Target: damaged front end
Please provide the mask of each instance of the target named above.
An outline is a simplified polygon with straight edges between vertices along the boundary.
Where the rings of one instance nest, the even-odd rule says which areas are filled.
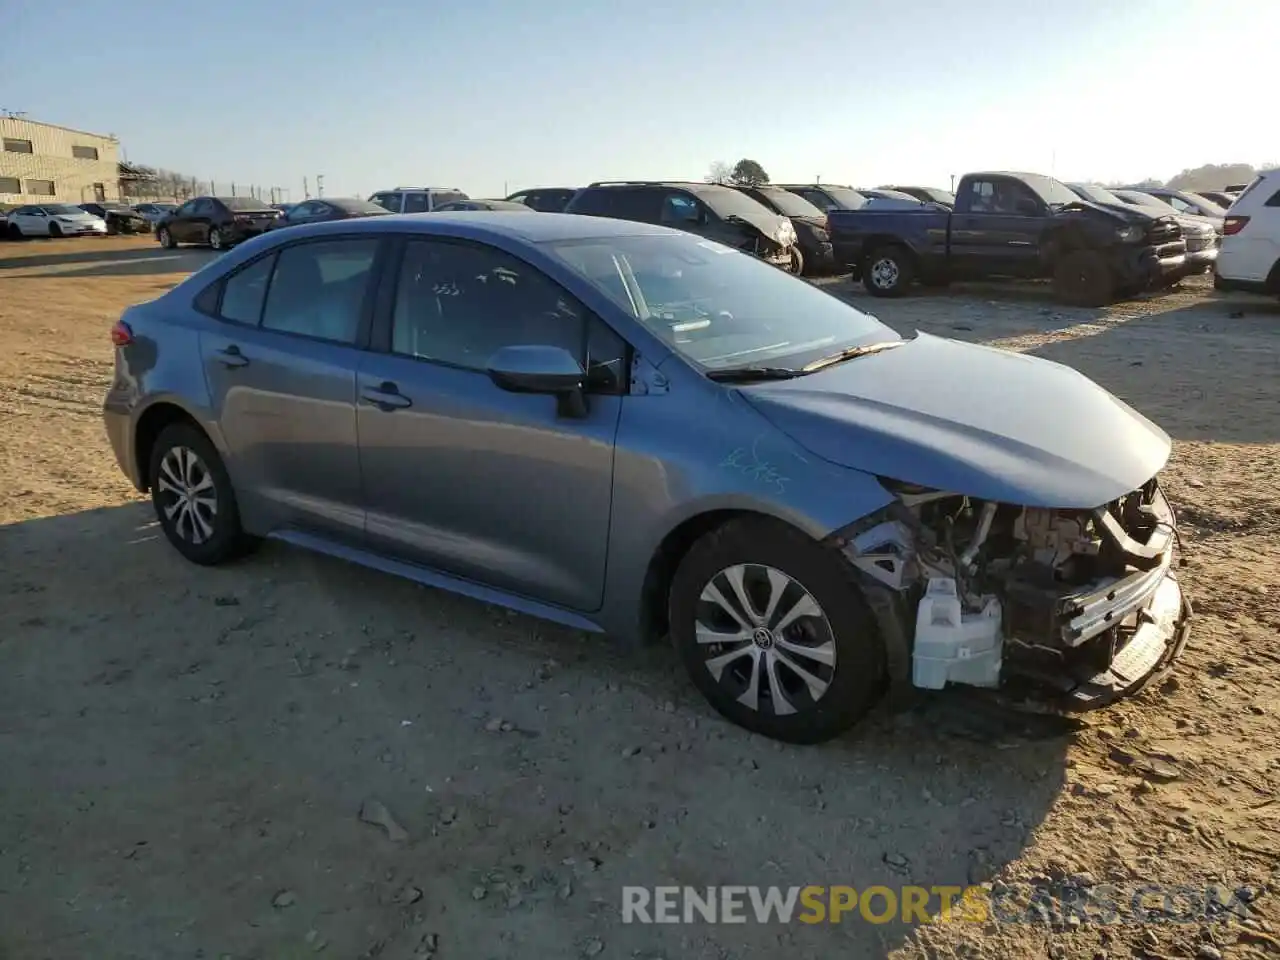
[[[831,541],[859,571],[890,647],[890,670],[920,688],[938,689],[952,683],[984,687],[1022,686],[1068,710],[1092,709],[1133,692],[1179,656],[1188,636],[1191,609],[1173,573],[1176,518],[1154,477],[1138,489],[1092,510],[1028,509],[884,480],[899,500],[892,507],[832,536]]]

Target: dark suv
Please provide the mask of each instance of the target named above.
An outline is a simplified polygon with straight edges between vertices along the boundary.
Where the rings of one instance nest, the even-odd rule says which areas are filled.
[[[791,221],[735,189],[720,185],[695,182],[663,181],[619,181],[593,183],[577,192],[563,212],[657,224],[683,230],[755,255],[788,271],[793,270],[801,259],[792,254],[798,239]]]
[[[536,188],[519,191],[507,196],[506,200],[523,204],[536,211],[543,212],[562,212],[573,197],[576,192],[576,188]]]

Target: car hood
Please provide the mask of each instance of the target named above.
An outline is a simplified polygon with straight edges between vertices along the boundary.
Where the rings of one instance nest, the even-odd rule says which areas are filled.
[[[851,469],[986,500],[1036,507],[1091,509],[1137,488],[1158,472],[1168,459],[1172,443],[1166,432],[1074,369],[1043,359],[922,334],[900,346],[841,363],[802,377],[741,387],[742,395],[779,429],[816,456]]]
[[[1069,215],[1073,213],[1088,212],[1106,215],[1125,224],[1142,226],[1145,228],[1160,217],[1130,205],[1103,204],[1083,199],[1079,199],[1060,208],[1059,215]]]
[[[53,219],[58,219],[76,221],[96,221],[102,218],[95,214],[85,211],[81,211],[77,213],[60,213],[52,215]]]

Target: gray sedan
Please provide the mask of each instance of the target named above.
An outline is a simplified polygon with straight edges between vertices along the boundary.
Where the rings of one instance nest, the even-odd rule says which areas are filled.
[[[1016,681],[1070,709],[1095,706],[1134,690],[1177,656],[1186,641],[1189,610],[1172,570],[1175,521],[1156,478],[1171,450],[1166,433],[1077,372],[1050,362],[921,334],[909,339],[818,288],[713,240],[639,222],[522,211],[375,217],[276,231],[247,241],[153,301],[130,307],[112,329],[117,365],[103,415],[119,464],[138,489],[149,491],[167,540],[196,564],[228,562],[267,536],[623,641],[669,635],[697,688],[731,721],[780,740],[815,743],[840,733],[868,711],[888,685],[993,687]]]

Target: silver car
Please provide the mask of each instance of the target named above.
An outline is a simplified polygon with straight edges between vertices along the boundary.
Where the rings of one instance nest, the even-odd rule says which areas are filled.
[[[921,334],[909,339],[831,295],[720,242],[632,221],[522,211],[375,217],[275,231],[239,245],[154,301],[129,308],[113,328],[117,364],[103,414],[119,464],[139,490],[149,490],[168,541],[196,564],[227,562],[267,536],[624,641],[669,634],[696,687],[729,719],[781,741],[816,742],[836,735],[864,715],[888,685],[996,687],[1014,681],[1065,708],[1094,707],[1136,689],[1175,658],[1186,643],[1190,610],[1172,570],[1176,522],[1156,478],[1171,450],[1167,434],[1080,374],[1051,362]]]

